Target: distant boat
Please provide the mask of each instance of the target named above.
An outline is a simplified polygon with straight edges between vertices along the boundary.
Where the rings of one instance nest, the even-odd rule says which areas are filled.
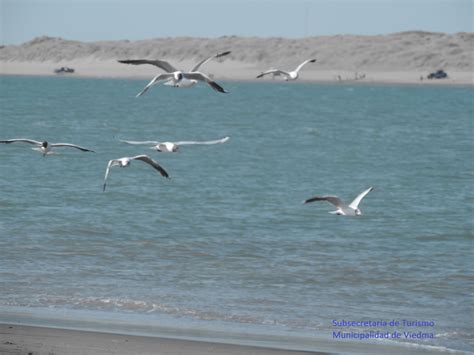
[[[74,73],[75,71],[74,69],[66,66],[64,67],[58,68],[53,71],[57,74],[68,73]]]

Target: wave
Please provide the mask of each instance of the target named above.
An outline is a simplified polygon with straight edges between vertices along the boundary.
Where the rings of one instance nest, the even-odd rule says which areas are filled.
[[[219,321],[260,325],[295,326],[278,320],[261,317],[249,314],[237,313],[228,313],[211,310],[207,310],[190,307],[169,305],[170,304],[149,301],[138,299],[114,297],[98,297],[94,296],[86,297],[60,297],[48,295],[43,295],[38,297],[36,301],[27,304],[15,301],[7,302],[6,306],[15,307],[44,308],[53,309],[68,309],[90,311],[114,312],[123,313],[146,314],[163,314],[179,318],[192,318],[197,320],[210,321]]]

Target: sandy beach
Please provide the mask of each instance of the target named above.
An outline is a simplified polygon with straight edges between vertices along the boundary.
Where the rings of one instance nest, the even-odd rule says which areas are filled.
[[[284,350],[249,346],[174,339],[93,332],[40,327],[9,325],[0,325],[0,354],[67,355],[92,354],[96,355],[103,354],[114,354],[118,355],[133,354],[166,354],[170,355],[185,354],[207,355],[214,354],[224,355],[228,354],[237,355],[241,354],[268,355],[325,354],[328,353]]]
[[[446,353],[443,348],[431,347],[405,347],[394,344],[371,344],[360,342],[342,342],[329,344],[323,341],[320,345],[322,349],[333,349],[321,351],[306,351],[265,347],[207,341],[203,341],[123,334],[91,331],[9,324],[0,324],[0,354],[11,355],[99,355],[103,354],[126,355],[182,355],[186,354],[201,355],[290,355],[324,355],[350,353],[371,354],[441,354]],[[450,350],[450,354],[461,354],[463,353]]]
[[[118,63],[117,59],[132,59],[141,58],[166,60],[182,70],[190,69],[195,63],[208,56],[226,50],[233,51],[229,56],[208,63],[201,69],[218,80],[253,81],[259,73],[273,67],[291,71],[306,58],[317,58],[317,62],[306,66],[301,72],[299,80],[313,82],[443,84],[473,85],[473,51],[474,35],[470,33],[447,34],[415,31],[387,35],[371,36],[345,35],[312,37],[301,39],[275,38],[246,38],[231,36],[215,38],[193,38],[189,37],[161,38],[138,41],[116,41],[82,42],[43,36],[19,45],[0,46],[0,75],[54,75],[54,69],[64,66],[72,67],[76,72],[70,76],[113,78],[139,78],[148,79],[162,71],[150,65],[133,66]],[[428,74],[440,69],[446,70],[449,78],[430,80],[426,78]]]

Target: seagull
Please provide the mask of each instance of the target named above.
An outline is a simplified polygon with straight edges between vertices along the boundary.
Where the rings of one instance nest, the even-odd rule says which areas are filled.
[[[207,83],[215,90],[222,93],[228,93],[222,87],[213,81],[205,74],[197,70],[203,65],[213,59],[225,56],[231,53],[231,51],[226,51],[212,56],[205,59],[196,64],[189,72],[178,70],[168,62],[160,60],[149,60],[145,59],[129,60],[118,60],[118,62],[125,64],[131,64],[135,65],[148,64],[154,65],[164,70],[167,73],[160,74],[153,78],[152,80],[136,97],[140,96],[147,91],[150,86],[154,85],[160,81],[165,81],[165,85],[168,85],[176,87],[193,87],[199,80]]]
[[[354,216],[358,216],[362,215],[362,213],[358,206],[363,198],[371,191],[373,190],[373,187],[369,187],[369,188],[361,193],[348,205],[344,204],[337,196],[316,196],[303,201],[304,204],[316,201],[326,201],[334,205],[337,209],[336,211],[332,211],[328,213],[339,215]]]
[[[166,85],[179,86],[183,79],[193,80],[198,81],[202,81],[206,83],[212,87],[216,91],[222,93],[228,93],[227,91],[205,74],[201,72],[187,72],[178,71],[171,73],[163,73],[156,76],[151,80],[141,92],[136,95],[137,98],[142,95],[152,86],[159,83],[161,81],[167,81],[165,82],[170,83]]]
[[[0,143],[10,144],[11,143],[27,143],[32,144],[38,146],[31,149],[41,152],[44,156],[49,155],[55,153],[51,151],[51,148],[56,147],[69,147],[78,149],[82,151],[89,152],[94,152],[94,151],[77,145],[66,143],[49,143],[46,141],[42,141],[42,142],[34,140],[21,138],[19,139],[0,140]]]
[[[207,141],[184,141],[170,142],[148,141],[131,141],[121,140],[121,142],[129,144],[138,145],[142,144],[149,145],[154,145],[150,149],[155,149],[159,152],[178,152],[179,147],[182,145],[206,145],[221,144],[227,142],[231,137],[225,137],[217,140]]]
[[[312,63],[316,62],[316,59],[310,59],[306,60],[302,63],[293,71],[288,72],[278,69],[271,69],[260,74],[255,78],[260,78],[264,76],[269,74],[273,74],[273,76],[277,76],[279,75],[283,76],[286,81],[292,80],[296,80],[299,76],[299,72],[303,66],[307,64],[308,63]]]
[[[110,160],[108,163],[105,174],[103,188],[104,192],[106,188],[106,183],[109,173],[111,167],[117,166],[121,167],[125,167],[129,166],[132,160],[140,160],[150,165],[154,168],[164,177],[169,178],[168,173],[160,166],[158,162],[146,155],[139,155],[132,157],[124,157]]]

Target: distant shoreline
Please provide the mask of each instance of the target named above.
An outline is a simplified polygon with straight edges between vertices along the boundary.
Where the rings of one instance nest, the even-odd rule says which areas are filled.
[[[474,60],[472,53],[474,42],[474,33],[461,33],[451,34],[416,31],[399,33],[372,36],[348,35],[322,36],[294,39],[275,37],[268,38],[227,36],[216,38],[177,37],[173,38],[159,38],[136,41],[110,41],[82,42],[44,36],[19,45],[0,46],[0,75],[55,75],[53,70],[65,66],[76,69],[73,76],[107,78],[136,78],[148,80],[163,70],[151,65],[130,65],[118,63],[119,59],[159,59],[167,61],[180,70],[188,70],[201,60],[222,51],[232,51],[229,55],[206,63],[200,70],[213,76],[216,81],[253,81],[258,74],[270,68],[292,70],[305,59],[316,58],[317,62],[308,64],[301,70],[298,82],[327,82],[400,84],[473,85]],[[426,79],[427,75],[442,68],[448,75],[447,79]],[[264,79],[269,83],[273,79]]]
[[[156,74],[162,72],[159,68],[150,65],[134,66],[121,64],[113,60],[102,61],[94,60],[77,60],[57,63],[51,61],[39,62],[0,62],[0,76],[37,76],[94,78],[151,80]],[[358,73],[363,79],[354,79],[356,73],[342,70],[314,70],[310,68],[300,71],[300,78],[294,82],[290,82],[286,84],[301,83],[328,83],[357,85],[362,84],[401,84],[424,85],[474,85],[473,72],[453,71],[448,71],[448,79],[426,79],[427,72],[417,71],[367,71]],[[250,66],[240,63],[226,61],[221,63],[215,63],[209,71],[217,82],[222,81],[281,83],[286,83],[281,79],[258,79],[254,78],[262,71],[256,66]],[[55,74],[53,70],[65,65],[74,68],[75,72],[71,74]],[[424,80],[419,80],[422,75]],[[342,80],[337,79],[339,75]]]
[[[317,84],[340,85],[396,85],[427,86],[431,87],[436,86],[474,86],[474,81],[464,76],[461,80],[452,80],[446,79],[417,81],[415,80],[391,80],[383,79],[379,80],[375,79],[370,80],[345,80],[341,81],[324,79],[302,79],[295,82],[286,82],[282,80],[264,80],[250,79],[234,78],[216,79],[216,81],[221,82],[262,83],[295,85],[300,84]],[[145,81],[153,77],[135,76],[109,76],[83,75],[79,74],[65,75],[61,75],[45,73],[16,73],[18,72],[5,73],[0,71],[0,77],[56,77],[75,78],[79,79],[83,78],[98,79],[118,79],[143,80]]]

